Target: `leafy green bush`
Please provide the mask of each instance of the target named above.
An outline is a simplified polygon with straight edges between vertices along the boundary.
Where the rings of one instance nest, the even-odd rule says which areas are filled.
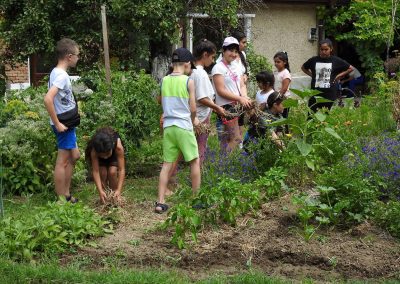
[[[262,55],[256,54],[253,46],[249,45],[247,48],[247,55],[246,59],[249,65],[250,77],[249,79],[254,82],[255,82],[255,77],[259,72],[264,71],[272,71],[272,66],[269,61],[266,57]]]
[[[154,79],[149,75],[142,72],[138,73],[120,72],[115,72],[112,78],[112,96],[108,96],[108,86],[99,74],[90,75],[92,80],[97,90],[84,101],[81,108],[84,114],[81,121],[80,130],[83,136],[90,136],[99,128],[105,126],[111,126],[119,133],[124,145],[128,159],[134,159],[135,150],[140,146],[143,139],[159,133],[159,120],[161,113],[161,109],[156,100],[159,87]]]
[[[363,174],[363,168],[353,163],[351,155],[348,161],[344,161],[337,164],[332,167],[328,167],[323,174],[319,175],[316,180],[317,184],[327,187],[331,187],[336,189],[320,196],[321,203],[330,204],[333,208],[337,203],[344,204],[342,210],[342,216],[340,217],[340,221],[345,223],[350,222],[360,222],[363,220],[371,217],[375,206],[375,202],[378,200],[379,192],[377,188],[373,183],[370,178]]]
[[[377,223],[384,228],[385,228],[394,236],[398,238],[400,238],[400,202],[398,201],[389,201],[387,204],[380,202],[377,207],[375,213],[374,218]]]
[[[49,203],[43,207],[35,207],[31,213],[23,219],[17,220],[7,218],[0,220],[0,255],[17,260],[31,260],[40,254],[49,255],[63,251],[71,246],[82,246],[88,243],[91,237],[101,236],[112,231],[112,226],[99,215],[87,207],[79,203],[74,204],[64,201]]]
[[[245,146],[246,150],[250,156],[254,157],[255,164],[256,168],[256,172],[259,174],[263,174],[275,165],[280,156],[280,151],[276,144],[272,141],[270,137],[263,137],[265,138],[253,139]]]
[[[163,228],[173,227],[174,231],[171,242],[179,248],[184,248],[186,245],[185,239],[188,232],[190,232],[193,241],[197,242],[197,235],[200,230],[208,224],[213,224],[226,223],[230,225],[235,226],[238,217],[256,209],[260,207],[262,201],[267,200],[279,196],[282,190],[286,188],[284,181],[287,173],[281,168],[273,168],[262,176],[252,183],[243,184],[241,181],[226,177],[221,177],[219,181],[216,185],[202,187],[197,195],[193,198],[188,197],[189,190],[185,190],[180,194],[181,198],[181,202],[169,211],[169,216],[163,225]]]
[[[45,92],[44,88],[35,89],[31,88],[24,91],[11,94],[8,99],[4,104],[2,115],[2,127],[0,127],[0,152],[3,168],[2,174],[5,191],[5,193],[20,194],[23,192],[37,192],[45,190],[52,183],[53,175],[54,160],[56,153],[55,141],[49,125],[49,117],[43,105],[43,95]]]
[[[269,200],[280,196],[282,192],[282,189],[288,190],[287,184],[286,186],[285,181],[287,177],[287,171],[281,167],[272,167],[256,180],[255,179],[254,184],[260,191],[265,200]]]

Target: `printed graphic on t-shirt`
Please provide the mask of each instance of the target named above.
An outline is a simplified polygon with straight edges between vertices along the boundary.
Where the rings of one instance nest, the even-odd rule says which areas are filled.
[[[318,88],[330,88],[330,80],[332,68],[332,63],[318,63],[320,62],[316,63],[316,76],[315,87]]]
[[[68,90],[63,90],[60,92],[64,93],[62,98],[61,99],[61,104],[65,106],[67,106],[72,103],[72,94],[71,90],[66,89]]]

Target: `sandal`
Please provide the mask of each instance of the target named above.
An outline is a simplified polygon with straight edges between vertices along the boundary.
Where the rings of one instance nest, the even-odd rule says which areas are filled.
[[[155,202],[155,209],[154,208],[155,213],[161,214],[165,212],[169,209],[169,206],[166,204]],[[161,210],[157,210],[156,208],[159,207],[161,208]]]

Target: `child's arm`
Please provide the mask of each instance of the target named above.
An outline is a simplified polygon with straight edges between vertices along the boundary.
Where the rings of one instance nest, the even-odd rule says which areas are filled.
[[[348,69],[338,74],[335,79],[334,82],[337,82],[338,81],[345,76],[350,73],[354,70],[354,67],[350,65]]]
[[[244,76],[241,76],[240,83],[240,92],[241,96],[248,98],[247,89],[245,78]]]
[[[118,167],[118,183],[116,191],[114,193],[114,198],[119,199],[121,195],[125,178],[125,166],[124,149],[120,139],[118,139],[117,142],[117,146],[115,150],[117,155]]]
[[[236,95],[231,92],[225,88],[224,77],[220,74],[216,74],[214,75],[213,76],[213,80],[216,91],[220,96],[225,98],[226,99],[234,101],[238,101],[241,104],[247,108],[251,108],[251,101],[246,97]]]
[[[63,132],[67,130],[68,128],[60,122],[59,122],[54,106],[54,99],[57,94],[59,89],[55,86],[52,86],[48,91],[45,96],[44,99],[44,103],[48,113],[58,132]]]
[[[277,145],[280,150],[286,149],[285,148],[285,146],[282,140],[275,131],[272,131],[271,136],[272,141]]]
[[[286,94],[287,91],[289,87],[291,80],[288,78],[287,78],[283,80],[282,83],[281,90],[278,92],[282,95]]]
[[[103,186],[101,181],[99,168],[99,164],[97,155],[94,149],[91,152],[91,158],[90,156],[91,161],[92,173],[93,179],[95,183],[96,187],[98,191],[100,200],[102,204],[104,204],[106,200],[107,196],[104,190],[103,191]]]
[[[211,108],[218,114],[221,116],[225,116],[225,113],[223,108],[215,104],[210,98],[206,97],[199,100],[197,101],[201,103],[201,104]]]
[[[199,122],[196,116],[196,103],[195,92],[195,88],[194,81],[191,79],[190,78],[188,82],[189,100],[189,104],[191,115],[191,119],[194,126],[197,126]]]

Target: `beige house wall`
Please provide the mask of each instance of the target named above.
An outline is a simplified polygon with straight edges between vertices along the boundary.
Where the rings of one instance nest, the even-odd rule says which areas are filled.
[[[316,16],[316,4],[279,4],[271,3],[265,8],[253,12],[256,16],[252,20],[251,28],[252,40],[256,53],[267,57],[271,64],[273,64],[273,57],[276,52],[281,51],[287,51],[292,75],[305,75],[301,70],[302,64],[310,57],[317,55],[318,41],[310,42],[308,39],[309,29],[317,27]]]

